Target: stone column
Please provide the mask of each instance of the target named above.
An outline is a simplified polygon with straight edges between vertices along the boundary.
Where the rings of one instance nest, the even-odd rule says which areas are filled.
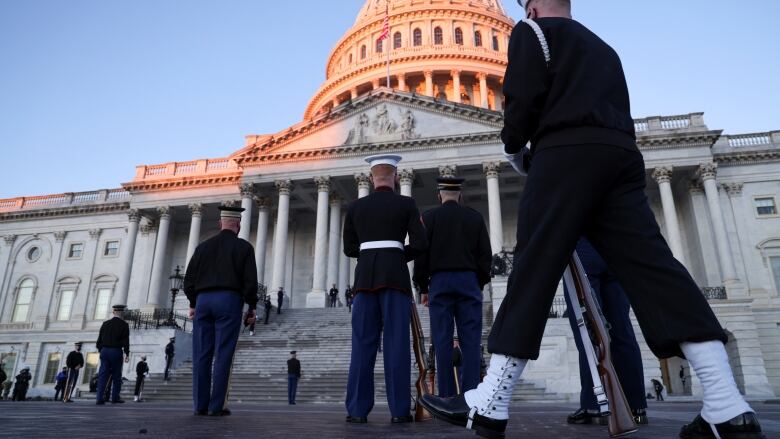
[[[133,263],[134,259],[134,254],[141,216],[138,209],[130,209],[128,214],[127,240],[123,246],[125,249],[123,256],[122,269],[116,295],[116,302],[120,304],[128,304],[128,295]]]
[[[274,240],[272,270],[272,284],[270,285],[269,292],[276,291],[281,287],[285,287],[285,277],[286,253],[288,244],[287,240],[289,221],[289,207],[290,193],[292,189],[292,182],[289,180],[280,180],[275,183],[279,193],[277,217]]]
[[[170,207],[164,206],[157,209],[160,215],[159,220],[157,237],[152,268],[152,271],[147,300],[148,307],[163,307],[166,303],[166,299],[167,289],[161,287],[162,279],[164,278],[165,258],[167,251],[167,244],[170,227]]]
[[[461,90],[460,71],[458,70],[452,70],[451,73],[453,81],[453,102],[457,103],[461,103],[461,97],[460,88]]]
[[[326,176],[321,176],[314,179],[317,186],[318,198],[316,217],[315,243],[312,292],[307,295],[307,308],[321,307],[325,307],[325,288],[327,265],[326,261],[328,248],[328,206],[330,186],[330,177]]]
[[[188,265],[191,258],[200,241],[200,236],[203,206],[201,203],[193,203],[188,206],[191,213],[191,222],[185,264]]]
[[[265,263],[267,247],[268,229],[270,213],[270,200],[266,197],[257,197],[258,211],[257,233],[255,247],[255,255],[256,261],[258,282],[264,284],[265,282],[264,276],[265,272]]]
[[[398,88],[401,91],[407,91],[406,84],[406,77],[404,73],[397,74]]]
[[[339,279],[339,256],[341,236],[340,237],[341,221],[341,205],[342,201],[338,194],[331,194],[330,201],[330,212],[328,244],[327,276],[326,289],[327,292],[335,283],[338,287]]]
[[[358,92],[357,88],[354,88],[350,89],[350,95],[352,100],[356,99],[358,96]]]
[[[241,215],[240,229],[238,237],[247,241],[249,241],[251,230],[252,209],[254,196],[254,185],[246,183],[240,185],[241,201],[241,206],[244,210]]]
[[[370,177],[366,174],[363,173],[354,175],[357,182],[358,188],[358,198],[362,198],[369,195],[370,189]]]
[[[489,108],[488,100],[487,79],[487,75],[484,73],[477,73],[477,77],[479,81],[480,93],[480,106],[485,109]]]
[[[400,179],[400,194],[408,197],[412,197],[412,188],[414,177],[414,171],[410,169],[404,169],[400,170],[398,174]]]
[[[374,79],[371,81],[372,87],[372,89],[375,90],[379,88],[380,86],[380,80],[378,79]]]
[[[734,291],[733,296],[742,295],[748,295],[750,287],[750,280],[747,274],[748,270],[746,265],[745,256],[743,252],[743,245],[745,241],[742,234],[749,229],[744,225],[744,211],[737,212],[739,209],[739,204],[741,200],[744,183],[740,182],[729,182],[721,184],[728,196],[731,215],[734,226],[737,247],[733,253],[735,259],[735,265],[742,268],[741,272],[744,273],[744,283],[744,288],[737,288],[738,291]],[[741,270],[737,270],[738,278]]]
[[[435,96],[434,95],[433,72],[434,71],[428,70],[427,70],[423,72],[425,77],[425,95],[431,97]]]
[[[487,162],[483,164],[483,171],[485,174],[487,182],[487,187],[489,214],[489,227],[492,252],[494,254],[500,253],[503,249],[503,229],[499,181],[499,174],[501,166],[500,162]]]
[[[0,292],[9,290],[5,288],[6,279],[11,277],[10,275],[13,271],[13,262],[10,256],[13,250],[13,246],[18,236],[13,234],[6,235],[3,235],[3,241],[5,246],[0,252]],[[12,294],[0,294],[0,321],[4,321],[4,315],[6,298]]]
[[[714,163],[705,163],[700,165],[699,172],[703,185],[708,204],[711,221],[714,229],[716,245],[719,257],[723,282],[728,287],[737,282],[737,278],[734,263],[729,246],[726,230],[720,203],[718,188],[716,180],[717,170],[717,165]]]
[[[670,165],[669,167],[659,167],[654,169],[652,176],[658,182],[660,192],[663,212],[670,247],[675,258],[682,263],[685,264],[684,256],[682,246],[682,242],[678,220],[673,194],[670,181],[672,176],[673,169]]]

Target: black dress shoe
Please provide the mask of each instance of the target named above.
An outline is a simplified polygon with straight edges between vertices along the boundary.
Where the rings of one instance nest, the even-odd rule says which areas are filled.
[[[359,424],[363,424],[367,423],[367,417],[359,417],[349,416],[349,414],[346,418],[346,422],[348,423]]]
[[[469,427],[469,413],[471,410],[465,400],[463,393],[454,397],[448,398],[444,398],[431,395],[423,395],[419,403],[435,417],[455,425],[466,427],[474,430],[479,436],[491,439],[503,439],[505,435],[507,420],[498,420],[486,417],[475,413]]]
[[[103,401],[98,401],[97,400],[96,405],[105,405],[105,402]]]
[[[391,423],[396,424],[405,423],[409,423],[414,422],[414,418],[410,415],[405,415],[407,416],[392,417],[391,419]]]
[[[723,423],[714,425],[721,439],[767,439],[762,433],[760,425],[754,413],[746,412],[731,419]],[[693,422],[682,427],[679,436],[682,439],[713,439],[715,436],[710,425],[700,415],[695,418]]]
[[[567,417],[567,423],[570,424],[584,425],[588,425],[593,423],[593,418],[599,415],[588,412],[586,409],[580,408],[579,409]]]
[[[225,416],[230,416],[232,412],[228,409],[223,409],[219,411],[210,412],[209,411],[208,416],[216,417]]]
[[[636,424],[639,425],[648,425],[649,421],[645,409],[633,409],[632,412]]]
[[[206,410],[198,410],[194,412],[194,416],[204,416],[208,415],[208,411]]]
[[[110,402],[113,404],[120,404],[125,403],[125,401],[121,399],[118,400],[112,401]]]

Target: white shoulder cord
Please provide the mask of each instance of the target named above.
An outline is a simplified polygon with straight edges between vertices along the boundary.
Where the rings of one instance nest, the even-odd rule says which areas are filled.
[[[549,47],[546,39],[541,28],[536,22],[531,19],[526,18],[521,21],[525,23],[530,26],[536,35],[538,39],[542,49],[544,57],[548,67],[551,61],[551,57]]]

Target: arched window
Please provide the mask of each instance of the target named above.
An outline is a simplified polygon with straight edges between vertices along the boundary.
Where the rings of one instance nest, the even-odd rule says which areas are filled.
[[[19,323],[27,321],[32,302],[33,295],[35,287],[35,284],[33,280],[28,278],[24,280],[20,283],[18,288],[16,302],[13,313],[12,320],[13,323]]]
[[[492,38],[492,44],[493,50],[498,51],[499,51],[499,41],[497,36],[495,34]]]
[[[443,32],[441,27],[436,27],[434,30],[434,44],[439,45],[443,44]]]
[[[463,32],[461,28],[456,28],[455,31],[455,44],[459,45],[463,45]]]
[[[367,54],[367,49],[365,45],[362,45],[360,51],[360,56],[361,60],[366,58]]]
[[[413,32],[413,45],[416,46],[421,46],[422,44],[422,32],[419,28],[415,28]]]
[[[383,51],[383,40],[377,40],[376,43],[375,52],[378,53],[382,53]]]
[[[482,35],[480,31],[475,31],[474,36],[474,43],[476,47],[481,47],[482,45]]]
[[[400,48],[402,45],[402,36],[400,32],[396,32],[393,36],[393,48],[396,49]]]

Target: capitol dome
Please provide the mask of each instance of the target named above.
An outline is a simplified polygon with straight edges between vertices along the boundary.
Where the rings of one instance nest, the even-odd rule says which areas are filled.
[[[514,21],[507,16],[499,0],[366,0],[353,26],[337,43],[329,56],[326,68],[326,80],[314,95],[304,114],[304,119],[310,119],[341,104],[387,84],[387,50],[390,50],[390,86],[394,89],[497,110],[502,110],[501,86],[507,63],[507,47]],[[379,41],[387,9],[389,13],[390,31],[388,40]]]

